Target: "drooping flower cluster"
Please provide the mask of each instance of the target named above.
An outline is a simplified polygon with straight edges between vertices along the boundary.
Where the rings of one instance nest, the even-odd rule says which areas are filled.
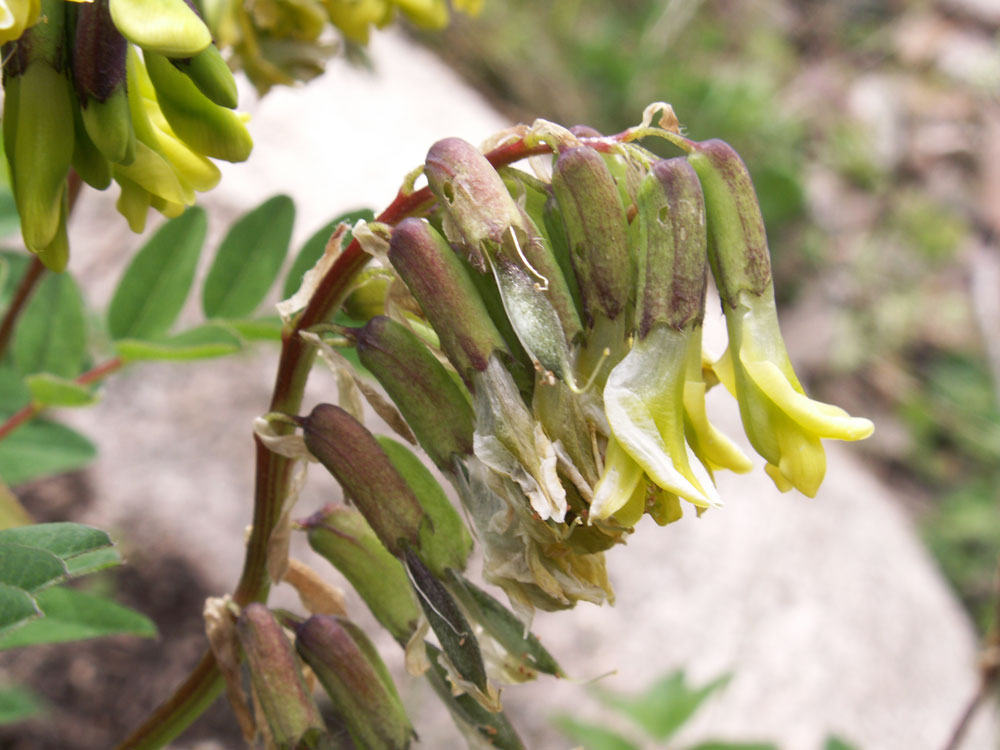
[[[277,84],[291,84],[317,76],[334,48],[325,32],[332,24],[351,42],[366,43],[371,24],[382,28],[393,19],[397,6],[412,23],[429,29],[446,26],[449,15],[447,0],[160,0],[0,0],[0,42],[3,46],[4,147],[25,243],[50,269],[63,270],[70,256],[65,223],[69,205],[67,178],[71,169],[87,184],[103,191],[114,181],[122,189],[117,207],[136,233],[143,230],[150,207],[172,218],[195,202],[195,193],[211,190],[222,176],[212,159],[235,162],[247,159],[253,146],[243,115],[234,111],[238,103],[237,87],[229,66],[243,69],[261,94]],[[473,0],[455,1],[456,9],[475,13],[480,5]]]
[[[212,189],[220,179],[220,172],[211,160],[244,161],[253,147],[242,117],[232,110],[237,106],[237,86],[204,21],[184,0],[171,0],[151,5],[133,0],[98,0],[68,3],[61,0],[40,0],[27,16],[16,14],[5,35],[3,81],[5,95],[3,118],[4,147],[25,243],[52,270],[65,268],[69,252],[66,224],[68,205],[67,175],[72,168],[85,183],[104,190],[115,180],[122,190],[117,206],[135,232],[143,229],[150,206],[173,217],[195,202],[195,193]]]
[[[458,139],[441,140],[430,149],[423,171],[438,203],[424,218],[408,218],[393,228],[373,224],[355,229],[365,248],[384,257],[399,276],[385,295],[385,317],[374,318],[356,339],[363,364],[381,381],[431,458],[455,484],[484,549],[486,579],[501,586],[521,613],[611,598],[601,553],[622,540],[645,513],[662,526],[681,517],[683,500],[701,511],[722,505],[713,479],[717,471],[748,472],[753,462],[706,418],[705,393],[719,380],[736,396],[747,435],[779,489],[815,495],[826,469],[821,437],[856,441],[872,433],[872,423],[807,397],[794,373],[779,332],[764,225],[746,166],[732,148],[720,141],[694,142],[668,130],[660,131],[687,153],[664,161],[634,143],[605,138],[584,128],[572,132],[541,122],[516,136],[551,149],[551,157],[535,157],[535,175],[509,166],[496,170],[478,149]],[[718,362],[706,361],[701,342],[709,267],[720,293],[729,331],[730,347]]]

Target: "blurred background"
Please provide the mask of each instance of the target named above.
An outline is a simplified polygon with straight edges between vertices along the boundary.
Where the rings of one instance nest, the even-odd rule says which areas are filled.
[[[884,523],[917,531],[934,561],[921,585],[937,586],[936,565],[965,609],[900,608],[901,616],[949,619],[959,648],[941,642],[941,659],[959,663],[966,680],[942,709],[937,731],[916,744],[901,728],[894,741],[861,749],[937,747],[975,684],[972,648],[994,623],[995,574],[1000,546],[1000,83],[1000,1],[803,2],[488,0],[478,17],[455,16],[445,32],[391,31],[334,59],[324,77],[296,89],[278,89],[249,107],[262,128],[311,116],[313,127],[280,148],[261,131],[250,163],[226,168],[221,187],[207,198],[216,243],[227,222],[276,190],[300,200],[295,245],[334,215],[361,205],[379,210],[434,139],[455,134],[476,142],[508,123],[545,118],[614,133],[636,123],[649,101],[668,100],[691,138],[724,138],[743,155],[754,178],[768,227],[784,331],[795,366],[811,395],[876,421],[876,434],[851,452],[862,469],[831,461],[831,485],[844,465],[841,489],[812,503],[796,496],[762,506],[785,521],[756,520],[766,528],[747,568],[797,567],[802,559],[773,549],[800,536],[803,557],[832,537],[844,537],[815,571],[814,596],[823,599],[822,585],[872,561],[885,566],[887,577],[844,582],[871,597],[907,576],[892,565],[924,565],[922,554],[885,537],[887,561],[876,556]],[[28,731],[0,729],[0,748],[105,747],[139,719],[183,676],[204,645],[199,614],[205,596],[230,589],[238,573],[242,550],[216,544],[248,523],[249,420],[264,410],[275,352],[263,346],[256,354],[180,379],[173,366],[145,366],[110,383],[101,407],[69,420],[100,442],[101,457],[92,469],[17,487],[18,495],[39,520],[81,520],[114,527],[132,564],[100,583],[157,621],[165,641],[135,645],[109,638],[82,649],[33,649],[7,664],[16,677],[32,680],[63,717]],[[692,604],[719,567],[698,557],[739,542],[747,527],[732,526],[720,537],[692,535],[669,545],[641,533],[627,549],[636,561],[667,555],[674,578],[664,604],[709,640],[715,626],[697,622],[723,611],[740,624],[768,616],[725,600],[730,595],[754,602],[744,583],[717,583],[715,598]],[[670,634],[672,645],[623,637],[631,606],[653,598],[649,581],[618,581],[620,612],[589,621],[591,607],[548,618],[546,643],[558,654],[615,650],[641,659],[654,647],[665,655],[651,670],[704,644],[652,623],[643,637]],[[99,308],[140,239],[122,232],[110,194],[81,198],[80,247],[74,269]],[[180,747],[240,747],[229,710],[220,701]],[[374,120],[408,132],[403,138],[321,146],[325,124],[335,120],[344,131],[365,134]],[[735,704],[751,716],[778,682],[795,682],[780,672],[730,686]],[[828,718],[820,701],[804,723],[852,732],[850,702],[834,711],[836,684],[818,682],[815,695],[830,695]],[[525,720],[538,748],[559,748],[546,714]],[[766,606],[792,606],[797,584],[780,579]],[[733,666],[720,656],[695,667],[703,684]],[[800,656],[775,630],[764,646],[792,661]],[[421,732],[427,747],[457,747],[457,739],[433,729]],[[448,97],[460,78],[486,101],[462,89],[469,106],[453,108]],[[511,709],[528,715],[533,693],[510,689]],[[864,516],[867,500],[901,511],[900,517]],[[781,726],[797,708],[783,696],[787,708],[759,726]],[[563,688],[563,710],[586,691],[575,683]],[[751,721],[727,725],[720,707],[707,727],[756,727]],[[751,511],[734,508],[731,524],[752,523]],[[135,674],[136,658],[148,660],[148,681]],[[237,434],[214,416],[245,420]],[[331,488],[321,482],[312,502],[328,501]],[[934,703],[934,677],[927,671],[925,699]],[[170,419],[181,421],[188,433],[178,441]],[[596,666],[573,676],[588,680],[601,672]],[[126,510],[104,510],[113,495]],[[185,489],[194,472],[202,493]],[[110,418],[121,430],[102,437]],[[895,665],[914,659],[903,648]],[[151,479],[154,464],[169,475]],[[920,652],[935,650],[929,635]]]

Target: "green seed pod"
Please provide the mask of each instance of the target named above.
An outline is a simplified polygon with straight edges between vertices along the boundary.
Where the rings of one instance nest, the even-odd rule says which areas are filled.
[[[333,748],[332,742],[311,692],[307,687],[292,645],[282,628],[268,608],[260,603],[250,603],[243,611],[237,622],[236,632],[248,666],[253,689],[272,738],[279,750],[303,750],[307,748]]]
[[[403,325],[383,316],[371,319],[356,335],[356,346],[360,361],[379,381],[406,420],[420,444],[434,463],[444,471],[452,466],[452,456],[469,456],[473,449],[474,414],[467,393],[415,334]]]
[[[378,653],[362,630],[346,619],[315,614],[298,627],[296,635],[296,649],[305,662],[312,668],[345,723],[356,746],[368,750],[406,750],[410,745],[414,732],[390,675]]]
[[[722,301],[731,309],[738,304],[740,292],[747,291],[757,297],[766,293],[771,284],[771,269],[765,227],[754,187],[745,164],[732,147],[719,139],[693,144],[695,149],[687,158],[697,173],[703,189],[707,218],[709,260]]]
[[[683,157],[655,162],[641,185],[637,198],[639,228],[637,326],[640,338],[644,338],[654,324],[663,323],[678,330],[691,324],[699,325],[703,322],[707,275],[707,257],[704,200],[697,174]]]
[[[375,617],[401,645],[406,645],[415,630],[420,614],[402,563],[387,551],[359,511],[345,506],[328,506],[303,522],[311,548],[340,571],[365,602]]]
[[[572,261],[580,287],[585,313],[591,325],[598,312],[613,320],[627,308],[633,274],[628,238],[628,222],[617,185],[600,154],[587,147],[568,148],[561,153],[554,167],[552,186],[565,223]]]

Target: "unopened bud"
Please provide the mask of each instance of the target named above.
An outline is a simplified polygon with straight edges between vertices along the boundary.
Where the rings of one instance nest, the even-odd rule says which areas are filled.
[[[415,600],[404,568],[401,562],[386,550],[364,518],[357,510],[342,506],[328,506],[303,522],[311,548],[339,570],[361,597],[376,618],[399,643],[405,644],[413,633],[420,615],[420,610]]]
[[[473,449],[474,413],[465,390],[435,357],[415,334],[403,325],[383,316],[372,318],[356,335],[356,346],[360,361],[376,378],[403,415],[423,449],[439,468],[446,469],[452,465],[452,457],[470,455]]]
[[[712,271],[722,300],[730,309],[738,306],[740,292],[747,291],[756,297],[763,295],[771,285],[771,268],[765,228],[756,193],[746,166],[734,149],[722,140],[715,139],[693,144],[695,150],[686,157],[696,171],[701,182],[706,207],[709,255]]]
[[[483,154],[471,144],[459,138],[447,138],[434,144],[428,152],[424,171],[431,189],[438,198],[449,220],[448,230],[460,239],[473,264],[482,272],[488,267],[483,252],[483,242],[490,242],[497,246],[503,242],[511,226],[521,226],[522,216],[499,175]]]
[[[628,302],[633,272],[628,239],[628,222],[617,184],[600,154],[587,147],[574,147],[562,151],[554,167],[552,185],[565,222],[571,258],[579,282],[585,313],[591,323],[598,312],[614,320],[625,308]]]
[[[334,476],[364,516],[377,536],[393,555],[401,556],[406,547],[418,549],[423,512],[418,500],[371,433],[344,409],[328,404],[319,404],[302,423],[306,444],[310,451]]]
[[[314,615],[297,628],[296,649],[305,662],[311,667],[344,721],[350,735],[356,746],[368,750],[404,750],[410,746],[414,732],[390,675],[374,646],[357,626],[344,619],[322,615]]]
[[[332,747],[329,736],[319,711],[307,686],[291,643],[278,622],[265,605],[251,602],[243,611],[237,622],[236,629],[238,638],[246,659],[255,697],[278,750],[302,750],[306,748]]]
[[[390,261],[422,308],[427,318],[438,334],[442,349],[467,384],[472,372],[484,370],[493,351],[509,352],[500,333],[495,326],[460,260],[448,244],[425,219],[405,219],[393,230],[389,253]]]
[[[663,323],[677,329],[702,322],[704,315],[707,261],[704,199],[697,175],[686,159],[680,157],[656,162],[642,183],[637,197],[639,236],[637,321],[640,338],[644,338],[654,324]]]

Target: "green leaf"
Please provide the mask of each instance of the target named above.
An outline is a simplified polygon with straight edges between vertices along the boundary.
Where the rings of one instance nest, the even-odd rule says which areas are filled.
[[[68,571],[62,561],[55,555],[43,549],[8,543],[0,546],[0,581],[7,585],[19,588],[29,593],[33,593],[55,583],[61,582],[68,578]]]
[[[0,442],[0,476],[6,484],[13,486],[38,477],[65,472],[83,467],[95,457],[96,449],[88,439],[67,427],[47,420],[35,419],[21,426]]]
[[[282,294],[283,299],[290,297],[299,289],[304,275],[319,259],[323,254],[327,243],[339,224],[344,223],[353,224],[360,220],[371,221],[375,218],[374,212],[369,209],[358,209],[341,215],[331,221],[312,235],[303,246],[296,257],[285,279]],[[348,231],[342,239],[341,248],[348,246],[353,236]]]
[[[0,688],[0,725],[7,724],[27,719],[42,714],[45,710],[45,704],[36,694],[26,688],[18,686]]]
[[[83,554],[110,547],[114,544],[107,532],[90,526],[69,522],[53,522],[2,530],[0,530],[0,544],[18,544],[43,549],[66,561]]]
[[[708,697],[726,685],[730,679],[730,675],[724,675],[697,689],[687,687],[683,669],[679,670],[655,682],[647,691],[637,696],[622,696],[602,690],[595,691],[602,701],[626,714],[653,738],[660,741],[665,740],[675,733],[696,711]]]
[[[207,220],[204,210],[198,207],[191,207],[180,216],[165,223],[137,254],[126,270],[114,294],[108,313],[109,331],[113,339],[154,339],[166,334],[182,308],[191,286],[207,229]]]
[[[157,632],[154,624],[144,615],[112,601],[77,590],[59,587],[42,590],[35,599],[45,616],[0,635],[0,650],[43,643],[57,643],[97,637],[114,634],[125,634],[154,638]]]
[[[19,218],[13,196],[8,187],[0,188],[0,237],[4,237],[15,233],[19,228]]]
[[[827,738],[824,750],[857,750],[856,746],[835,735],[832,735]]]
[[[204,284],[202,302],[205,315],[210,318],[244,318],[253,313],[275,281],[288,250],[294,222],[295,210],[294,204],[289,196],[279,195],[271,198],[239,219],[231,228],[221,244]]]
[[[70,577],[77,577],[118,565],[122,562],[120,555],[115,548],[105,548],[91,551],[65,560]]]
[[[78,384],[72,380],[48,373],[37,373],[26,377],[25,380],[33,402],[41,406],[68,407],[88,406],[97,402],[98,398],[89,387]]]
[[[12,414],[23,406],[27,405],[31,398],[30,394],[23,377],[11,363],[8,358],[0,368],[0,413],[7,415]]]
[[[278,341],[282,340],[283,324],[279,316],[267,316],[262,318],[226,320],[225,324],[229,326],[247,341],[261,340]]]
[[[41,612],[36,603],[34,598],[21,588],[0,582],[0,635],[6,630],[22,624],[29,620],[40,616]]]
[[[68,273],[44,275],[18,321],[13,347],[14,359],[19,371],[25,374],[43,372],[69,378],[80,374],[86,353],[86,313],[82,296],[75,282]]]
[[[157,340],[139,340],[127,339],[116,342],[116,351],[125,361],[152,360],[189,360],[210,358],[227,355],[239,351],[243,345],[242,339],[229,327],[218,323],[208,323],[183,332],[173,337]]]
[[[565,714],[554,718],[553,723],[559,731],[586,750],[639,750],[639,746],[617,733],[602,726],[578,721]]]

